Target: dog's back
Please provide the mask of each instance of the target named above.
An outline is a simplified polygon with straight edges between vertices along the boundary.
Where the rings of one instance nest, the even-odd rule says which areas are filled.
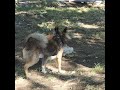
[[[34,34],[31,34],[26,38],[25,43],[26,47],[28,47],[29,49],[36,48],[34,47],[39,48],[46,48],[48,42],[47,38],[45,34],[36,33],[32,33]]]
[[[48,41],[46,35],[44,34],[35,33],[28,35],[29,36],[25,39],[25,43],[23,51],[23,57],[24,61],[29,61],[29,60],[33,55],[35,53],[39,53],[39,55],[41,51],[42,52],[45,47],[46,49]]]

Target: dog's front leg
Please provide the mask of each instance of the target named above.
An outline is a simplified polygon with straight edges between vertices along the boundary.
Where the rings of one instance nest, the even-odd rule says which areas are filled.
[[[61,64],[62,60],[63,48],[61,48],[57,55],[58,67],[58,72],[61,72]]]
[[[57,58],[58,66],[58,72],[61,72],[61,58],[59,58],[61,57]]]

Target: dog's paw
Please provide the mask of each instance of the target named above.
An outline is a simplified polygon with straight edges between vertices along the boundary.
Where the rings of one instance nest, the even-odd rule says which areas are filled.
[[[45,74],[47,73],[46,68],[45,66],[42,66],[42,71],[41,72]]]
[[[43,68],[41,72],[45,74],[48,72],[45,70]]]

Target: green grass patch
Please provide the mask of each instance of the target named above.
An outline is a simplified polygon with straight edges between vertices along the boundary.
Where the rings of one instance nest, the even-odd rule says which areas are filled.
[[[95,63],[95,66],[92,70],[97,73],[105,73],[105,66],[100,64],[101,63],[97,63],[96,65]]]

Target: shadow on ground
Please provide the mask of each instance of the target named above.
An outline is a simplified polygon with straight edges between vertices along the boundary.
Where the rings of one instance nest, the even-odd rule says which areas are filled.
[[[91,73],[91,67],[92,69],[95,65],[95,64],[99,63],[103,65],[105,64],[105,40],[104,35],[105,31],[104,24],[104,10],[99,8],[88,8],[87,6],[85,10],[84,8],[86,7],[82,6],[69,7],[59,8],[53,8],[47,7],[47,8],[43,10],[38,7],[31,7],[30,9],[29,4],[27,8],[22,6],[18,8],[17,9],[15,16],[15,68],[15,76],[16,80],[15,80],[17,88],[16,90],[22,90],[26,88],[28,88],[25,90],[56,90],[59,88],[62,90],[79,90],[77,89],[84,90],[89,90],[86,87],[92,90],[94,90],[93,87],[95,87],[99,90],[98,86],[100,86],[100,90],[104,90],[104,74],[97,74]],[[68,74],[62,74],[54,73],[43,74],[40,72],[41,68],[41,62],[37,63],[37,64],[30,68],[30,71],[36,72],[32,74],[29,79],[26,79],[25,76],[23,69],[24,62],[22,60],[22,50],[24,43],[24,38],[29,34],[35,32],[46,33],[52,32],[53,29],[56,23],[60,26],[60,29],[64,28],[64,26],[68,26],[70,36],[71,34],[72,38],[73,39],[67,42],[68,46],[69,46],[73,47],[75,52],[73,55],[69,56],[64,56],[63,58],[62,65],[62,69],[68,72]],[[52,66],[52,67],[57,69],[57,66],[55,61],[51,62],[49,62],[48,66]],[[88,71],[83,71],[78,72],[78,69],[82,70],[82,69],[87,67]],[[69,71],[75,71],[75,73],[71,74],[70,75]]]

